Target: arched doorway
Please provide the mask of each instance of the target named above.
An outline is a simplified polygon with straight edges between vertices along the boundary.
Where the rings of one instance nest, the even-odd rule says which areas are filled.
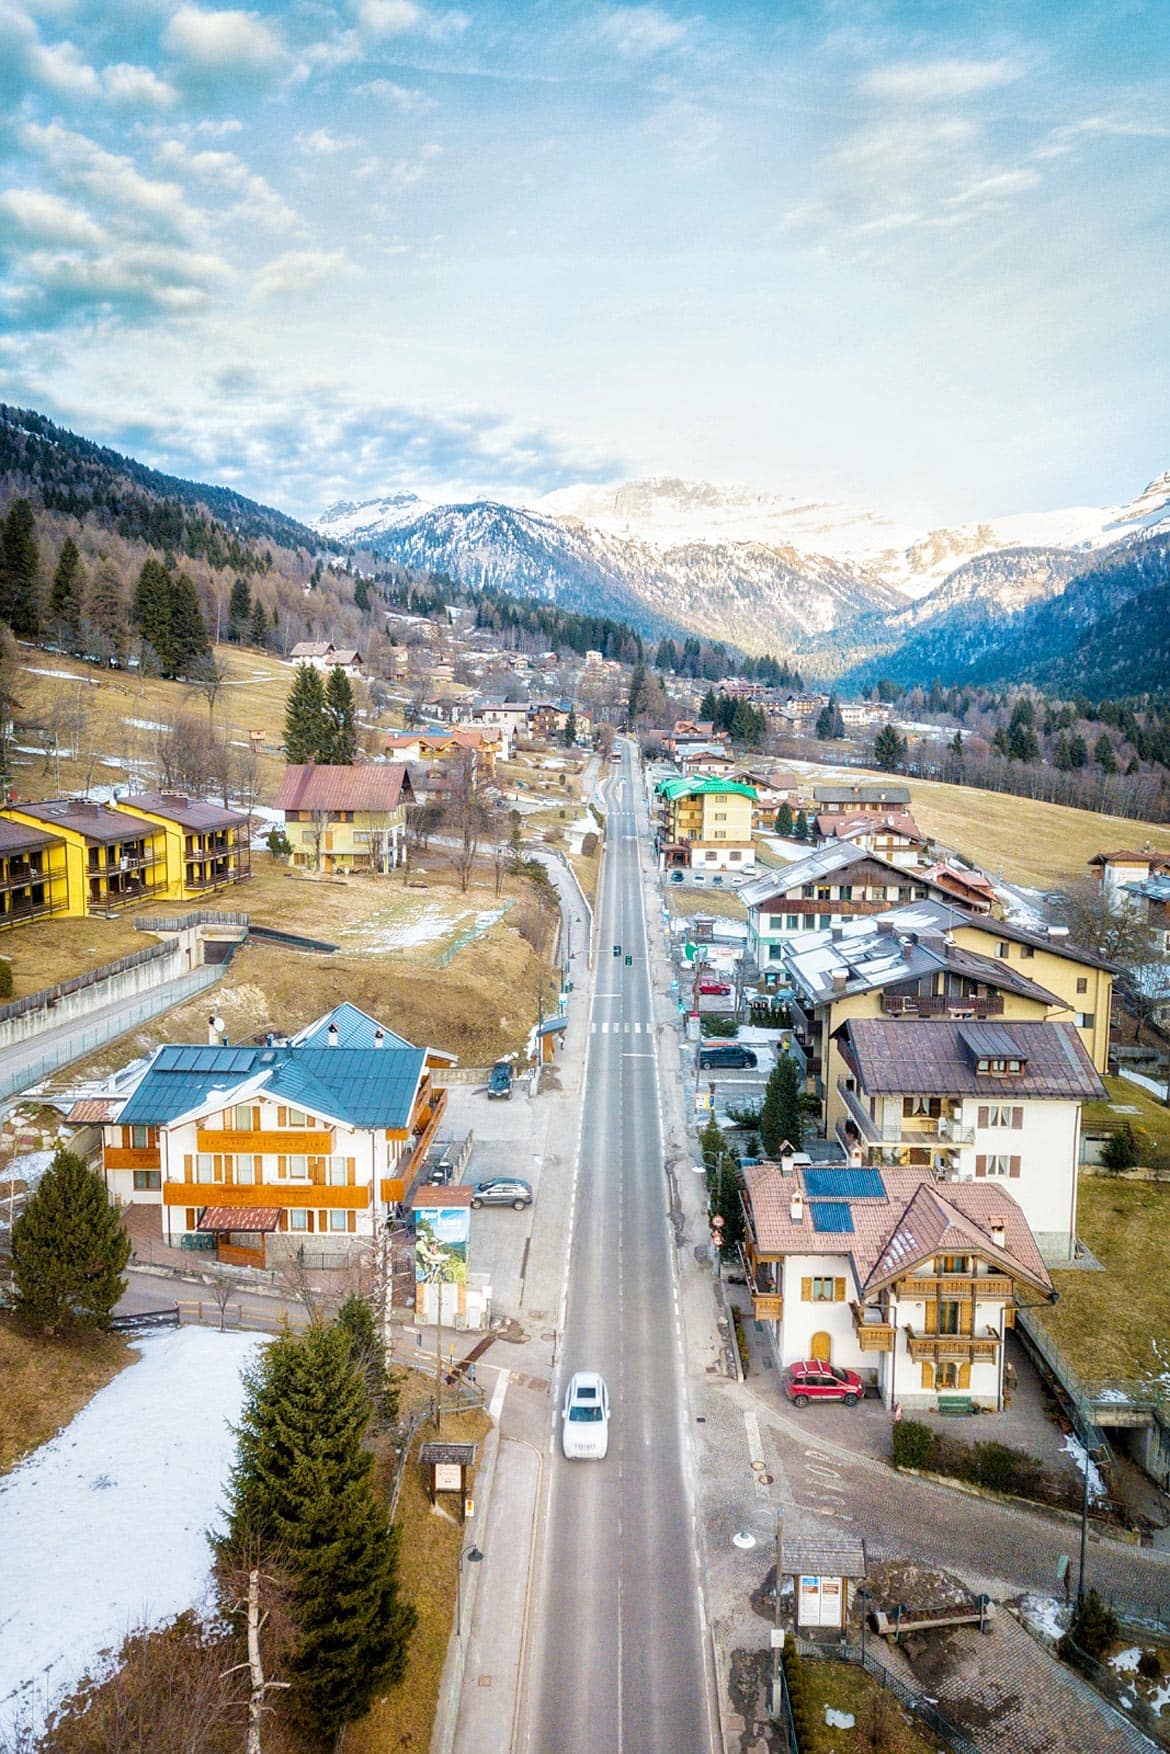
[[[829,1333],[823,1331],[812,1334],[809,1349],[809,1359],[821,1362],[831,1362],[832,1339]]]

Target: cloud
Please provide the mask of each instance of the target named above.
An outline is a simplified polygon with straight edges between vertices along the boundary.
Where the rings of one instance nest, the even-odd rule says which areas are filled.
[[[107,233],[85,211],[56,195],[42,190],[14,189],[0,194],[0,208],[24,236],[39,243],[68,247],[89,246],[100,247],[107,242]]]
[[[625,58],[642,59],[681,49],[687,45],[690,35],[690,24],[674,18],[656,5],[614,7],[600,18],[597,29],[599,39]]]
[[[53,327],[78,316],[116,316],[124,321],[145,315],[188,316],[207,306],[213,286],[230,278],[231,270],[222,259],[208,252],[194,252],[187,248],[141,243],[124,243],[84,258],[73,252],[36,251],[23,258],[22,273],[11,294],[11,302],[27,325]]]
[[[254,277],[250,291],[254,303],[301,294],[351,271],[353,266],[344,250],[311,252],[298,250],[284,253],[264,265]]]
[[[872,71],[860,80],[860,89],[864,94],[882,100],[919,104],[947,103],[1000,87],[1020,77],[1022,70],[1014,61],[1002,58],[993,60],[940,59],[928,61],[895,63]]]
[[[168,22],[162,39],[165,49],[183,63],[193,76],[204,81],[225,78],[265,79],[277,77],[287,64],[283,45],[274,28],[254,12],[239,10],[210,11],[189,3],[181,5]]]
[[[360,28],[370,36],[380,37],[416,30],[423,20],[423,9],[412,0],[362,0],[357,9],[357,20]]]
[[[28,123],[22,131],[23,144],[49,167],[66,186],[83,189],[102,206],[152,225],[179,227],[192,218],[183,205],[181,188],[175,183],[145,177],[128,157],[109,152],[88,137],[54,122],[47,125]]]
[[[48,46],[37,41],[28,45],[26,63],[30,77],[37,83],[62,98],[95,98],[101,95],[101,82],[95,69],[83,59],[72,43],[64,42]]]
[[[165,109],[171,107],[177,99],[176,89],[147,67],[118,62],[104,69],[102,77],[104,90],[111,101],[128,109]]]
[[[723,127],[718,117],[690,98],[678,95],[667,98],[650,116],[645,125],[645,132],[667,148],[677,161],[694,163],[707,156],[720,140]]]
[[[178,138],[169,138],[159,146],[158,156],[161,163],[205,187],[222,189],[236,198],[224,217],[232,221],[262,225],[271,231],[289,232],[303,225],[300,217],[268,181],[232,152],[206,148],[194,151]]]
[[[357,94],[387,102],[404,113],[423,112],[437,107],[437,101],[420,90],[404,87],[388,79],[376,79],[357,86]]]
[[[297,135],[297,143],[303,152],[315,156],[331,156],[351,149],[360,143],[353,137],[339,137],[332,134],[325,128],[318,128],[309,135]]]

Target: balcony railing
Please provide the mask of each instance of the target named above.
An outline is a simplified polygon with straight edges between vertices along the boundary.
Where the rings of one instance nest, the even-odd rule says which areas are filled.
[[[1003,995],[991,995],[980,997],[952,995],[897,995],[883,992],[881,996],[881,1010],[887,1015],[893,1017],[941,1017],[983,1019],[1002,1015],[1004,1010]]]
[[[893,1351],[895,1329],[892,1323],[884,1319],[880,1310],[871,1310],[855,1303],[851,1308],[854,1333],[861,1352],[889,1352]]]
[[[771,1291],[756,1291],[753,1287],[752,1296],[753,1317],[757,1320],[781,1321],[783,1317],[783,1294]]]
[[[907,1299],[925,1299],[944,1298],[951,1299],[1010,1300],[1014,1294],[1012,1280],[1005,1275],[919,1275],[905,1278],[899,1282],[898,1295]]]
[[[973,1144],[975,1135],[974,1128],[948,1116],[943,1115],[938,1118],[938,1135],[940,1139],[956,1145]]]
[[[851,1117],[864,1141],[875,1144],[883,1142],[883,1133],[881,1128],[871,1115],[856,1091],[849,1087],[846,1078],[838,1076],[837,1088]]]
[[[907,1335],[908,1350],[914,1362],[993,1362],[999,1357],[1000,1337],[990,1333],[986,1336],[929,1334],[911,1329]]]

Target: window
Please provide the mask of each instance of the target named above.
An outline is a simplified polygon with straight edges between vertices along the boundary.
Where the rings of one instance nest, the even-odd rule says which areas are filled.
[[[1004,941],[998,941],[997,946],[997,956],[1001,959],[1007,959],[1010,953],[1010,945]]]
[[[1001,1154],[987,1155],[986,1164],[986,1176],[1008,1176],[1010,1171],[1009,1156]]]
[[[769,930],[774,932],[781,931],[784,926],[784,919],[783,915],[773,914],[769,916]]]
[[[237,1184],[250,1185],[255,1181],[254,1157],[249,1154],[236,1156],[235,1163],[234,1179]]]
[[[288,1125],[291,1127],[302,1127],[306,1125],[306,1116],[303,1111],[295,1108],[288,1108]]]
[[[1087,994],[1088,986],[1088,982],[1087,977],[1078,977],[1076,980],[1075,992],[1079,995]]]
[[[1075,1016],[1075,1021],[1078,1028],[1090,1030],[1094,1028],[1095,1020],[1095,1014],[1091,1013],[1077,1013]]]
[[[308,1159],[306,1155],[293,1155],[288,1158],[288,1172],[291,1179],[308,1180]]]
[[[148,1147],[149,1141],[148,1127],[144,1125],[132,1125],[131,1130],[131,1144],[134,1149],[143,1149]]]
[[[935,1368],[935,1387],[940,1390],[952,1390],[958,1387],[958,1363],[951,1361],[938,1362]]]
[[[960,1305],[958,1301],[952,1300],[942,1300],[938,1306],[938,1332],[943,1335],[958,1335],[960,1331]]]
[[[795,931],[799,930],[800,924],[800,915],[789,913],[786,917],[786,922],[787,930],[791,931]]]
[[[1035,953],[1034,945],[1023,944],[1020,949],[1021,959],[1028,959],[1034,957]]]
[[[134,1170],[133,1175],[133,1187],[135,1191],[152,1190],[158,1190],[161,1186],[161,1170]]]
[[[198,1182],[212,1182],[214,1178],[214,1157],[209,1154],[197,1154],[196,1159],[196,1178]]]
[[[783,946],[776,944],[770,944],[768,947],[768,957],[769,961],[781,961],[783,957]]]
[[[251,1131],[253,1127],[253,1112],[251,1104],[238,1104],[235,1108],[235,1116],[234,1125],[236,1130],[245,1131]]]
[[[945,1255],[940,1259],[939,1270],[943,1275],[964,1276],[969,1273],[969,1258],[964,1255]]]
[[[344,1210],[331,1210],[328,1215],[328,1227],[330,1231],[346,1231],[348,1227],[348,1213]]]
[[[834,1301],[835,1295],[834,1280],[833,1276],[821,1277],[814,1276],[811,1281],[811,1295],[812,1301]]]
[[[730,860],[734,862],[741,860],[742,855],[739,850],[731,850],[729,853]]]
[[[291,1209],[288,1214],[290,1230],[303,1232],[308,1230],[308,1212],[304,1209]]]
[[[329,1158],[329,1185],[338,1186],[346,1186],[348,1181],[347,1166],[347,1159],[343,1156],[334,1155]]]
[[[998,1128],[1011,1127],[1013,1123],[1012,1107],[1008,1105],[989,1105],[987,1112],[987,1125],[991,1128]]]

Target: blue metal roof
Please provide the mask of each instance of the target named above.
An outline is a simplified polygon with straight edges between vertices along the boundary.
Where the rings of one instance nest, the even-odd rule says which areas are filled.
[[[804,1170],[803,1177],[806,1194],[810,1199],[884,1198],[885,1194],[884,1184],[879,1170],[872,1168],[844,1167],[819,1167]]]
[[[824,1233],[851,1233],[854,1228],[850,1206],[844,1201],[809,1201],[809,1207],[812,1217],[814,1230]]]
[[[220,1096],[224,1107],[230,1106],[242,1084],[314,1114],[319,1113],[359,1128],[407,1126],[425,1061],[425,1050],[411,1047],[326,1048],[289,1046],[252,1048],[169,1046],[161,1049],[118,1117],[121,1123],[164,1125]]]
[[[411,1048],[412,1044],[347,1000],[291,1038],[296,1047],[324,1048],[329,1046],[329,1027],[335,1023],[338,1029],[337,1048],[373,1048],[375,1033],[380,1029],[384,1035],[384,1048]]]

